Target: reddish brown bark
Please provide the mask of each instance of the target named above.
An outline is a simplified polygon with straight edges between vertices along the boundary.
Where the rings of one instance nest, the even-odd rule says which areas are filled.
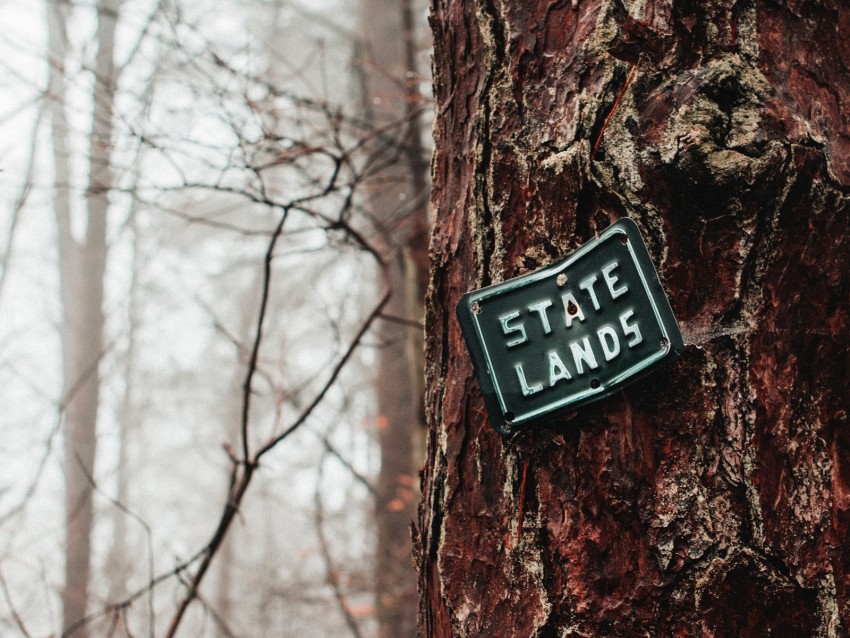
[[[427,306],[427,405],[430,433],[419,526],[420,632],[422,636],[844,636],[850,629],[850,444],[848,360],[850,356],[850,125],[850,6],[843,2],[684,0],[546,2],[433,0],[437,113],[433,197],[432,280]],[[461,293],[528,272],[562,257],[621,215],[638,221],[686,338],[682,359],[612,397],[550,425],[534,426],[509,441],[490,429],[453,310]]]

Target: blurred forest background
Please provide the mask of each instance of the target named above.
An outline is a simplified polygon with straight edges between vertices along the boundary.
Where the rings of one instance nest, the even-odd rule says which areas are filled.
[[[0,634],[28,636],[413,636],[417,604],[409,541],[422,459],[421,309],[426,269],[430,91],[427,7],[419,0],[8,0],[0,2],[2,85],[0,93],[0,429]]]

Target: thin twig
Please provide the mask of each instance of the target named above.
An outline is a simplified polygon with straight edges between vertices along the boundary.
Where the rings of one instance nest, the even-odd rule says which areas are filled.
[[[324,530],[324,512],[321,494],[321,485],[323,477],[325,456],[319,461],[319,464],[314,495],[314,518],[319,546],[325,567],[328,582],[333,592],[339,609],[352,635],[356,638],[363,638],[358,625],[351,613],[344,594],[341,588],[337,571],[334,565],[329,546]]]
[[[633,78],[637,68],[637,63],[633,63],[633,64],[624,84],[617,96],[606,118],[594,144],[590,159],[594,159],[602,141],[604,132],[613,116],[618,106]]]
[[[421,321],[393,315],[386,313],[381,313],[380,318],[385,321],[401,325],[420,330],[424,330],[424,325]]]
[[[283,209],[280,219],[270,239],[264,260],[262,289],[260,307],[256,327],[254,341],[248,363],[248,368],[243,388],[243,406],[241,418],[241,429],[243,462],[248,463],[250,454],[249,443],[249,425],[253,378],[257,368],[257,364],[261,343],[271,284],[271,266],[277,241],[281,235],[288,216],[288,209]]]
[[[75,458],[80,470],[94,491],[104,497],[115,507],[141,525],[145,532],[147,540],[148,560],[148,569],[151,576],[150,582],[154,582],[153,576],[154,568],[154,552],[151,528],[142,517],[131,510],[121,502],[105,492],[96,482],[94,477],[86,466],[79,454],[75,454]],[[94,619],[97,615],[89,615],[72,624],[63,632],[63,636],[70,636],[81,627]],[[124,611],[130,604],[129,599],[118,603],[107,606],[102,613],[102,615]],[[154,632],[153,602],[150,598],[149,603],[150,632],[152,637]],[[152,594],[152,586],[148,592]]]
[[[289,428],[267,440],[251,458],[248,439],[249,433],[250,400],[252,392],[251,384],[257,365],[262,339],[264,318],[271,284],[271,262],[275,245],[281,233],[288,212],[295,204],[283,208],[284,213],[278,226],[269,243],[264,264],[264,280],[260,315],[258,319],[254,345],[246,376],[243,399],[242,424],[242,448],[243,458],[239,464],[234,464],[231,476],[231,489],[217,526],[210,540],[200,554],[200,563],[196,571],[187,584],[188,591],[178,605],[165,637],[174,638],[188,608],[197,597],[199,588],[232,523],[238,512],[261,458],[304,424],[323,399],[362,340],[389,300],[392,291],[387,269],[377,250],[359,233],[344,221],[337,221],[335,225],[342,230],[367,252],[373,256],[380,266],[384,282],[384,287],[378,301],[363,321],[322,388]],[[328,183],[328,188],[332,188],[335,176]]]
[[[179,604],[172,619],[166,634],[166,638],[174,637],[190,604],[198,597],[198,590],[213,560],[225,537],[228,530],[238,511],[239,506],[250,484],[256,465],[252,463],[245,463],[240,466],[234,466],[234,487],[225,506],[217,527],[211,539],[201,553],[201,561],[196,572],[187,584],[188,591]]]
[[[39,137],[38,132],[46,110],[46,104],[43,103],[39,109],[33,127],[33,132],[23,184],[12,208],[12,215],[9,226],[5,249],[0,257],[0,296],[1,297],[7,280],[12,258],[15,237],[22,211],[32,191],[33,177],[36,159],[36,148]]]
[[[16,625],[23,635],[27,638],[31,638],[31,635],[27,629],[22,619],[18,613],[14,604],[11,598],[7,583],[1,569],[0,570],[0,585],[2,588],[5,600],[9,608]]]
[[[283,432],[269,439],[258,451],[255,457],[257,461],[272,449],[302,426],[322,400],[334,383],[350,357],[383,308],[389,300],[391,293],[391,288],[387,284],[378,302],[363,322],[343,355],[334,368],[329,378],[311,402],[301,413],[291,426]]]
[[[234,632],[228,625],[225,619],[213,607],[205,597],[198,594],[197,599],[203,608],[208,612],[222,634],[227,638],[236,638],[236,634]]]
[[[327,436],[318,435],[325,448],[326,452],[339,461],[358,482],[366,488],[373,497],[377,498],[377,492],[375,488],[361,473],[357,471],[349,461],[343,457],[339,451],[332,445]]]

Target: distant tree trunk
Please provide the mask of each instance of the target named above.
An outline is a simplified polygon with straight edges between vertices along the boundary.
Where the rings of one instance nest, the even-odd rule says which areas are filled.
[[[69,186],[71,174],[69,132],[65,112],[65,90],[64,65],[67,48],[65,8],[61,2],[47,2],[51,62],[49,66],[53,148],[56,179],[55,207],[58,228],[61,297],[63,316],[62,336],[63,350],[63,403],[65,432],[66,515],[66,553],[65,582],[62,594],[64,629],[72,628],[75,636],[88,636],[86,625],[75,626],[85,615],[88,598],[93,514],[92,499],[100,383],[99,366],[103,344],[103,287],[106,262],[106,223],[109,191],[112,185],[110,161],[115,73],[113,49],[118,6],[116,0],[102,0],[98,5],[97,49],[94,70],[92,125],[89,150],[89,169],[85,200],[84,236],[81,241],[75,238],[72,229],[72,210]]]
[[[850,5],[840,1],[752,0],[613,0],[531,3],[514,0],[432,0],[436,104],[431,291],[426,305],[428,460],[423,476],[419,551],[421,636],[846,636],[850,630],[850,302],[850,66]],[[626,215],[638,222],[685,335],[686,351],[677,363],[550,426],[534,426],[509,441],[490,429],[453,310],[461,293],[534,270],[570,253],[612,220]]]
[[[107,600],[111,602],[122,600],[128,593],[128,582],[132,575],[137,554],[132,551],[128,525],[129,516],[126,508],[131,508],[130,493],[132,474],[130,467],[133,441],[138,435],[138,413],[136,377],[139,326],[141,317],[140,298],[141,243],[134,202],[128,222],[132,238],[132,249],[131,269],[128,296],[126,346],[123,365],[124,391],[117,415],[118,437],[118,457],[116,471],[116,484],[115,501],[122,506],[112,509],[112,544],[107,555],[105,571],[108,583]]]
[[[385,230],[382,242],[391,277],[392,297],[385,310],[388,319],[380,326],[381,347],[375,381],[380,416],[378,420],[381,464],[377,485],[375,582],[379,635],[385,638],[412,637],[416,631],[416,580],[411,558],[410,525],[415,516],[415,474],[421,462],[414,457],[424,430],[423,391],[422,329],[416,325],[423,316],[424,291],[427,280],[427,164],[423,162],[419,111],[421,98],[418,92],[412,0],[362,0],[364,42],[360,63],[366,65],[366,109],[378,127],[394,121],[398,125],[376,149],[376,161],[388,163],[380,170],[378,184],[370,191],[370,206]]]

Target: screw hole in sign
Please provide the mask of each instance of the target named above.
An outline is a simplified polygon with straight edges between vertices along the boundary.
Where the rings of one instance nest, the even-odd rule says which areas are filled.
[[[515,416],[514,412],[510,411],[506,411],[504,414],[504,418],[508,421],[513,421],[515,417]]]
[[[600,387],[600,380],[595,378],[591,380],[590,384],[591,388],[596,389]]]

